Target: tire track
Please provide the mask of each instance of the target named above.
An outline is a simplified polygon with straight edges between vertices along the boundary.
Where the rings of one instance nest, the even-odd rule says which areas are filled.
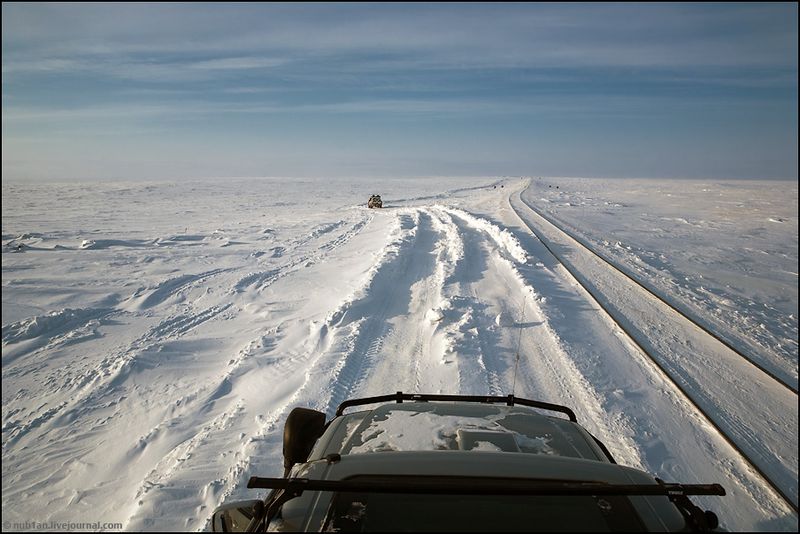
[[[631,282],[639,287],[672,311],[704,332],[781,385],[797,395],[798,391],[796,384],[789,383],[793,378],[796,382],[796,377],[786,376],[780,376],[757,361],[759,357],[755,354],[746,354],[727,339],[730,334],[735,338],[740,333],[735,331],[727,333],[717,331],[710,326],[714,322],[697,315],[684,303],[676,303],[671,301],[659,291],[654,288],[647,282],[632,274],[628,269],[614,261],[589,243],[586,239],[579,237],[573,232],[568,232],[562,224],[535,207],[520,196],[520,200],[525,206],[591,254]],[[750,344],[750,340],[744,340],[744,344]]]
[[[342,321],[336,325],[336,330],[345,328],[343,335],[333,344],[336,363],[331,379],[332,392],[325,406],[326,413],[332,414],[338,404],[360,390],[366,378],[374,373],[376,366],[387,362],[376,361],[376,356],[394,333],[393,318],[407,313],[411,297],[412,278],[407,274],[413,271],[414,259],[425,233],[423,225],[425,215],[416,210],[399,214],[401,237],[395,241],[387,257],[383,259],[374,274],[361,299],[352,301],[342,315]],[[399,358],[398,354],[384,354],[382,358]]]
[[[520,218],[544,245],[617,325],[645,357],[656,366],[671,385],[696,410],[724,441],[734,449],[740,456],[796,513],[797,507],[796,464],[794,468],[794,486],[788,487],[772,478],[769,473],[783,474],[784,469],[791,471],[791,466],[784,466],[787,454],[781,455],[775,451],[763,451],[762,441],[754,441],[753,425],[757,422],[744,420],[739,414],[729,412],[730,402],[724,408],[716,402],[716,397],[706,394],[710,384],[698,378],[676,374],[680,367],[658,348],[652,346],[650,342],[642,340],[642,335],[646,338],[647,332],[642,332],[622,315],[623,311],[616,305],[610,306],[607,298],[595,284],[588,284],[584,275],[570,262],[565,260],[551,240],[543,238],[541,228],[537,231],[529,220],[523,217],[509,199],[509,203]],[[796,427],[792,435],[779,442],[787,444],[797,440]],[[741,386],[728,389],[743,393]],[[775,463],[770,460],[777,455],[779,462]],[[714,379],[719,380],[725,374],[718,374]],[[540,218],[545,224],[550,224],[546,219]],[[695,392],[702,392],[700,400]],[[774,429],[782,433],[788,429]],[[763,401],[764,390],[758,401]],[[765,415],[766,421],[775,420]],[[787,404],[796,406],[796,400]],[[524,201],[522,205],[530,208]],[[575,241],[581,247],[585,246]],[[615,291],[621,291],[618,286]],[[550,225],[558,231],[557,227]],[[531,213],[536,214],[531,208]]]
[[[145,310],[161,304],[171,297],[178,296],[190,287],[195,287],[204,284],[210,278],[222,273],[230,271],[232,269],[215,269],[204,273],[182,275],[162,281],[153,288],[141,289],[137,290],[128,300],[129,304],[124,307],[134,311]]]
[[[497,318],[507,313],[511,306],[508,300],[515,293],[511,288],[509,276],[514,274],[513,262],[526,261],[525,253],[510,233],[485,220],[461,210],[447,209],[445,212],[459,235],[463,248],[463,256],[468,259],[453,273],[454,287],[459,295],[450,298],[461,317],[456,326],[457,332],[451,336],[456,343],[459,367],[465,366],[460,389],[461,393],[476,394],[503,395],[510,391],[508,375],[513,363],[513,352],[502,344],[502,338]],[[485,300],[479,293],[486,291],[487,287],[491,288],[491,300]],[[475,390],[479,383],[486,383],[486,391]],[[504,287],[506,291],[497,291],[497,287]],[[482,379],[473,379],[479,375]]]
[[[256,291],[260,292],[281,279],[303,268],[309,267],[324,260],[327,254],[319,254],[319,250],[329,253],[346,243],[356,236],[369,224],[374,216],[366,216],[353,224],[345,231],[319,246],[316,250],[305,254],[301,254],[285,265],[266,270],[251,273],[241,278],[234,284],[229,293],[234,294],[248,291],[251,287],[256,286]],[[335,223],[326,224],[314,229],[308,237],[296,241],[290,247],[291,253],[321,236],[331,233],[345,225],[346,221],[342,220]],[[281,252],[281,256],[285,255],[285,247]]]
[[[467,298],[470,315],[476,307],[485,306],[476,296],[491,289],[491,300],[497,308],[491,313],[481,312],[482,322],[474,330],[480,334],[477,339],[484,359],[488,387],[496,390],[498,395],[504,395],[514,390],[530,397],[548,399],[552,402],[575,406],[576,413],[583,414],[585,420],[604,430],[604,435],[612,437],[607,442],[612,449],[628,451],[636,449],[630,439],[632,423],[622,414],[609,426],[600,401],[601,396],[571,360],[558,334],[552,327],[540,303],[546,300],[527,282],[525,274],[534,268],[526,250],[512,233],[487,220],[457,209],[453,215],[466,242],[466,256],[473,259],[480,254],[469,247],[484,248],[485,262],[469,267],[477,271],[476,282],[466,287],[472,296]],[[528,356],[517,366],[517,339],[521,342],[520,352]],[[642,465],[640,457],[628,455],[629,465]],[[511,336],[503,327],[519,328],[518,335]],[[459,273],[455,280],[470,279],[469,273]]]
[[[64,375],[56,370],[54,375],[43,378],[49,383],[59,379],[59,385],[53,385],[57,392],[68,388],[77,392],[69,402],[62,402],[56,407],[49,408],[40,414],[29,414],[37,424],[27,424],[18,420],[12,420],[5,423],[19,430],[14,435],[14,442],[18,441],[30,431],[50,423],[60,427],[79,417],[84,417],[95,409],[105,407],[102,399],[116,388],[133,370],[140,355],[152,350],[155,346],[171,339],[175,339],[203,323],[215,317],[229,308],[231,304],[215,306],[195,314],[177,316],[161,322],[127,347],[102,360],[97,368],[88,369],[81,373]]]

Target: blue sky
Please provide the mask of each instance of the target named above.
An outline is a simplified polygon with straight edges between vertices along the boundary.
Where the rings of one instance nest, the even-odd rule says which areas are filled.
[[[477,4],[265,4],[261,3],[139,4],[24,4],[2,3],[2,164],[3,180],[171,179],[237,176],[368,177],[459,175],[506,175],[797,179],[798,4]]]

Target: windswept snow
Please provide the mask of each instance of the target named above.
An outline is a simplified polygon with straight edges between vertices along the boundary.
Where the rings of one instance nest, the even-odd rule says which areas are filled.
[[[331,414],[349,397],[404,392],[515,395],[572,406],[580,422],[606,444],[619,463],[647,470],[670,482],[721,482],[728,496],[698,499],[731,530],[797,530],[797,517],[636,348],[518,218],[508,201],[514,193],[536,205],[777,370],[797,380],[797,184],[780,182],[580,181],[457,179],[334,182],[265,179],[194,183],[55,185],[2,184],[2,452],[4,521],[120,522],[128,530],[203,530],[215,505],[255,495],[245,487],[249,475],[280,475],[282,426],[291,407],[308,406]],[[752,436],[783,467],[786,484],[797,487],[797,406],[779,413],[755,405],[736,414],[742,429],[762,428]],[[365,448],[402,447],[406,440],[438,439],[396,429]],[[653,330],[658,345],[677,346],[677,331]],[[383,210],[366,209],[367,198],[377,191],[385,201]],[[738,396],[738,391],[713,392],[715,402]],[[771,450],[776,436],[794,441]],[[476,448],[493,451],[493,443],[478,441]]]
[[[717,182],[682,180],[654,183],[648,180],[537,179],[522,196],[600,250],[607,257],[673,301],[677,307],[690,312],[773,372],[782,376],[797,389],[798,315],[798,182],[749,181]]]

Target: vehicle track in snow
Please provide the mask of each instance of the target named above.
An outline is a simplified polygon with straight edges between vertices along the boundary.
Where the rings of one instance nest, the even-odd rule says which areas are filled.
[[[222,361],[219,371],[208,367],[208,376],[170,404],[160,402],[178,390],[159,376],[158,367],[176,356],[191,364],[194,339],[204,338],[197,347],[210,346],[222,321],[237,320],[248,300],[279,280],[326,261],[329,255],[358,235],[374,216],[363,210],[352,210],[340,220],[317,225],[306,235],[274,248],[271,258],[257,250],[242,267],[218,268],[194,274],[174,273],[136,289],[128,298],[119,298],[112,309],[66,310],[56,317],[42,316],[32,326],[22,321],[12,329],[4,328],[4,341],[18,342],[20,356],[13,366],[4,367],[4,381],[13,373],[40,373],[37,356],[47,357],[66,343],[74,344],[98,336],[92,331],[105,322],[123,321],[141,329],[136,337],[106,348],[84,364],[44,368],[43,382],[55,381],[33,410],[8,410],[3,413],[4,460],[16,460],[13,454],[4,454],[21,440],[32,443],[47,431],[71,436],[75,463],[96,454],[80,445],[93,435],[111,434],[123,425],[131,406],[145,401],[153,407],[147,414],[160,414],[147,426],[124,436],[133,444],[117,448],[114,458],[127,458],[138,467],[129,470],[133,478],[115,482],[130,486],[136,503],[127,516],[112,516],[138,528],[147,528],[146,516],[155,507],[166,506],[178,495],[185,494],[185,482],[200,473],[215,472],[198,450],[212,446],[224,452],[222,457],[231,459],[226,476],[201,485],[202,500],[212,507],[229,485],[238,484],[241,472],[250,461],[245,449],[249,442],[230,450],[231,428],[244,427],[245,403],[230,404],[229,392],[252,371],[264,366],[278,377],[290,377],[293,370],[306,365],[302,359],[281,359],[270,365],[269,340],[263,344],[260,336],[227,365],[228,357],[207,352],[203,365],[213,366],[214,357]],[[286,410],[263,411],[259,424],[266,428],[276,425]],[[49,392],[73,391],[66,402],[50,403]],[[269,266],[268,273],[244,274],[255,258],[256,264]],[[54,446],[39,442],[35,450],[46,456]],[[47,337],[38,335],[35,325],[48,321]],[[36,470],[35,459],[19,466],[28,471]],[[114,469],[103,469],[100,476],[115,477]],[[139,379],[146,374],[155,381],[152,385]],[[156,450],[166,450],[166,455],[156,456]],[[18,396],[32,394],[23,389]],[[57,321],[61,328],[51,326]],[[223,340],[218,347],[226,348]]]
[[[448,209],[449,213],[457,224],[467,260],[454,271],[453,281],[460,295],[469,294],[455,299],[454,310],[459,310],[463,317],[459,324],[470,325],[471,338],[456,344],[454,350],[460,354],[479,353],[481,365],[465,374],[484,378],[461,384],[461,393],[478,394],[478,383],[485,382],[489,392],[504,395],[509,393],[571,406],[586,424],[595,428],[612,450],[623,451],[628,465],[643,466],[642,462],[631,439],[632,422],[622,413],[609,420],[603,409],[602,395],[575,364],[569,352],[542,306],[547,299],[536,290],[542,284],[547,294],[564,294],[564,288],[546,281],[547,273],[541,270],[533,248],[525,248],[511,232],[488,220],[459,209]]]
[[[274,247],[272,256],[279,258],[287,254],[287,249],[292,258],[294,252],[322,237],[326,237],[330,234],[334,237],[319,245],[317,249],[306,253],[301,253],[285,264],[263,270],[252,272],[240,278],[229,291],[233,293],[241,293],[249,291],[254,285],[257,291],[262,291],[279,280],[294,273],[300,269],[309,267],[325,259],[326,255],[349,241],[363,230],[373,216],[368,214],[362,216],[353,222],[344,220],[320,225],[313,229],[310,234],[287,245]],[[336,231],[346,226],[344,231],[337,234]]]
[[[771,422],[780,421],[780,417],[770,417],[771,410],[797,410],[797,393],[723,343],[661,298],[599,256],[596,252],[544,217],[517,193],[509,197],[509,204],[517,215],[553,256],[591,296],[633,343],[663,374],[715,430],[792,509],[797,513],[797,428],[784,428]],[[702,356],[704,366],[722,369],[711,377],[695,371],[690,360]],[[764,433],[770,433],[784,450],[776,451],[766,448],[761,440]],[[734,366],[733,372],[714,364],[715,359],[724,360],[726,366]],[[672,344],[664,345],[652,339],[674,337]]]
[[[765,318],[752,313],[760,307],[778,313],[768,302],[758,303],[740,299],[709,281],[711,288],[704,284],[692,290],[680,281],[703,280],[702,270],[708,267],[708,259],[702,259],[703,253],[692,261],[698,261],[699,272],[673,272],[673,259],[639,246],[600,238],[595,240],[596,231],[576,225],[553,207],[560,205],[542,198],[547,207],[538,204],[537,183],[532,182],[530,187],[522,193],[523,199],[545,219],[594,252],[597,257],[670,306],[715,338],[796,393],[798,393],[796,325],[794,337],[788,333],[776,335],[762,323]],[[698,232],[707,223],[708,229],[717,232],[721,231],[720,226],[709,221],[690,221],[683,217],[660,217],[664,221],[678,221]],[[771,252],[751,249],[746,242],[740,244],[742,250],[769,256]],[[790,320],[796,322],[795,314],[784,317],[777,316],[773,319],[783,325]],[[642,228],[645,234],[656,232],[663,234],[663,229]],[[759,282],[756,275],[745,287]],[[623,205],[611,203],[615,208]],[[688,248],[684,253],[692,253]],[[612,234],[617,230],[609,229]]]
[[[488,264],[490,253],[483,249],[501,248],[465,214],[439,206],[429,207],[401,208],[396,215],[399,232],[379,259],[366,286],[330,314],[325,321],[325,339],[307,359],[309,363],[300,398],[308,398],[319,409],[332,414],[338,404],[352,396],[384,393],[385,383],[392,383],[395,389],[424,392],[451,392],[454,388],[475,393],[503,392],[509,366],[498,358],[487,358],[486,354],[494,354],[497,343],[491,332],[495,315],[487,313],[488,305],[477,298],[474,287],[463,283],[464,269],[471,270],[473,282],[479,282],[484,271],[493,268]],[[470,261],[464,261],[464,238],[470,242]],[[449,342],[452,350],[446,351]]]
[[[167,454],[146,474],[139,484],[135,497],[137,505],[133,507],[126,521],[127,528],[148,528],[148,514],[163,506],[164,497],[179,489],[183,479],[197,477],[197,473],[216,472],[204,455],[195,454],[198,449],[210,447],[223,451],[222,457],[215,459],[228,466],[225,474],[202,485],[199,491],[201,504],[197,511],[199,518],[247,482],[242,476],[250,467],[259,472],[264,457],[272,457],[275,447],[280,445],[279,424],[297,402],[312,406],[308,385],[326,371],[324,357],[331,347],[336,320],[330,319],[321,325],[310,325],[311,331],[304,343],[286,354],[275,355],[276,348],[285,334],[285,325],[281,323],[254,339],[231,360],[226,370],[204,389],[201,397],[189,400],[189,405],[208,413],[208,422]],[[273,247],[273,258],[280,259],[288,255],[291,261],[267,269],[223,281],[218,286],[229,295],[242,295],[246,300],[254,297],[276,282],[317,264],[324,263],[332,252],[358,235],[373,218],[372,214],[358,211],[353,218],[316,225],[308,235],[282,246]],[[257,415],[255,429],[239,435],[245,440],[237,446],[231,446],[229,433],[249,427],[245,418],[248,406],[258,405],[258,397],[244,396],[232,404],[229,393],[236,387],[255,380],[281,385],[274,394],[277,402]],[[178,417],[164,421],[155,427],[155,437],[160,431],[182,426]],[[194,520],[187,518],[186,529],[190,528]],[[215,408],[215,402],[224,399],[220,408]],[[152,436],[144,436],[146,443]],[[314,248],[305,252],[307,245]]]
[[[345,346],[341,360],[341,371],[331,385],[334,393],[325,409],[331,414],[339,403],[356,394],[365,395],[384,393],[382,384],[392,382],[396,389],[407,391],[433,390],[438,391],[448,389],[449,385],[441,377],[441,369],[433,369],[442,364],[436,339],[437,321],[430,318],[430,310],[441,304],[441,295],[446,265],[442,224],[431,211],[426,209],[404,208],[398,215],[404,237],[395,241],[391,261],[383,261],[361,299],[348,304],[346,315],[348,321],[356,323],[351,332],[338,342],[337,346]],[[445,259],[443,264],[436,259]]]
[[[520,201],[539,216],[575,242],[592,255],[616,271],[626,279],[642,289],[675,313],[724,345],[734,353],[771,378],[777,383],[791,391],[797,396],[799,390],[795,384],[790,383],[791,377],[778,375],[758,362],[755,357],[742,351],[731,343],[724,334],[716,331],[708,325],[707,321],[681,309],[648,283],[631,274],[631,272],[610,259],[602,252],[592,246],[584,239],[569,231],[561,224],[553,218],[524,199],[520,197]]]
[[[453,274],[453,283],[456,293],[450,298],[453,308],[460,316],[457,326],[458,336],[462,341],[455,346],[459,362],[469,365],[461,375],[460,391],[472,394],[504,395],[512,390],[505,384],[509,367],[508,358],[503,358],[498,355],[509,355],[509,351],[500,348],[501,342],[496,317],[509,312],[507,302],[515,292],[497,264],[499,251],[486,244],[492,241],[490,236],[477,227],[470,215],[454,210],[443,210],[457,230],[463,249],[463,258],[469,258],[459,264]],[[502,293],[507,297],[491,303],[481,297],[476,286],[490,271],[494,275],[499,285],[505,289]],[[485,392],[474,389],[484,382],[486,388]],[[498,313],[490,312],[491,305]]]

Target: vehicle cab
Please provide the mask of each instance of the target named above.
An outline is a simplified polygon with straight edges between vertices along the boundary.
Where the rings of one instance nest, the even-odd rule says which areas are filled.
[[[578,424],[570,408],[511,397],[477,397],[405,394],[343,402],[333,420],[322,424],[319,412],[303,409],[287,421],[284,446],[286,473],[283,479],[252,478],[248,486],[274,489],[244,528],[283,531],[315,531],[328,530],[359,531],[391,530],[420,531],[542,531],[609,530],[670,531],[717,526],[714,514],[701,511],[688,500],[688,494],[725,494],[719,485],[693,486],[666,484],[644,472],[616,464],[606,447]],[[213,527],[227,527],[224,513],[214,513]],[[376,403],[380,405],[346,414],[346,408]]]

